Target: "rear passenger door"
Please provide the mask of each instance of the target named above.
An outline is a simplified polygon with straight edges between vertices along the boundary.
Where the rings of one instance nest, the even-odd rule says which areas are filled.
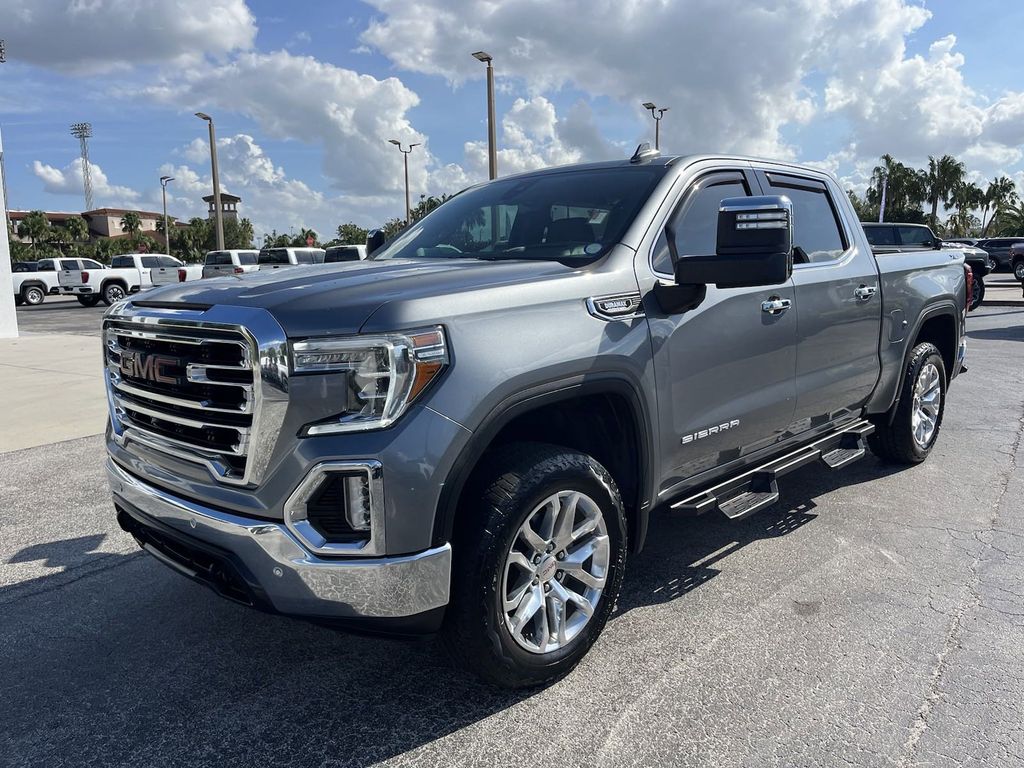
[[[644,306],[652,339],[658,398],[663,492],[684,481],[778,442],[792,418],[794,403],[796,316],[790,309],[769,313],[762,304],[777,299],[792,304],[794,296],[791,280],[783,285],[745,288],[721,288],[708,284],[705,300],[694,309],[680,313],[664,312],[652,292],[645,295]],[[680,258],[716,253],[718,210],[723,199],[758,194],[756,179],[747,169],[716,169],[695,177],[675,203],[669,218],[674,221]],[[640,286],[647,285],[651,275],[663,284],[675,282],[664,227],[651,250],[649,263],[637,267]]]
[[[796,372],[796,407],[790,431],[796,433],[859,414],[877,381],[880,370],[878,349],[881,317],[878,270],[873,253],[859,248],[850,228],[859,224],[845,220],[834,196],[840,192],[820,178],[760,169],[757,174],[766,195],[785,195],[793,202],[795,313],[797,321]]]

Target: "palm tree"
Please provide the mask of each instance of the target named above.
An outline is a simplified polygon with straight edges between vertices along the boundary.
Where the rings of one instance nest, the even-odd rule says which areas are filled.
[[[37,242],[48,238],[51,225],[44,212],[37,210],[27,213],[18,226],[18,236],[30,238],[34,256],[35,254]]]
[[[80,216],[75,216],[65,221],[63,225],[65,235],[70,242],[74,243],[87,241],[89,237],[89,228],[85,219]]]
[[[949,219],[949,228],[957,236],[963,237],[969,235],[973,229],[979,229],[981,222],[971,212],[981,207],[985,200],[985,193],[980,187],[972,182],[961,181],[951,192],[949,201],[956,211]]]
[[[135,241],[136,237],[142,226],[141,219],[137,213],[133,211],[129,211],[124,214],[120,220],[120,224],[122,231],[130,235],[130,240]]]
[[[940,201],[947,204],[951,193],[963,180],[966,170],[964,163],[947,154],[938,159],[929,156],[929,169],[923,173],[926,188],[927,200],[931,207],[931,222],[933,226],[938,220],[938,205]]]
[[[1005,208],[1000,211],[999,220],[997,227],[997,234],[1000,236],[1024,236],[1024,202],[1009,203]]]
[[[984,196],[982,223],[982,237],[986,236],[988,230],[994,220],[1000,215],[1001,211],[1014,203],[1018,200],[1015,183],[1005,175],[992,180],[985,191]],[[991,207],[993,216],[986,221],[986,217]]]
[[[872,188],[868,189],[867,198],[869,204],[880,206],[883,184],[886,191],[885,217],[890,220],[920,220],[922,215],[919,209],[919,205],[926,195],[925,180],[919,172],[897,161],[887,153],[881,157],[882,163],[874,168],[872,176]]]

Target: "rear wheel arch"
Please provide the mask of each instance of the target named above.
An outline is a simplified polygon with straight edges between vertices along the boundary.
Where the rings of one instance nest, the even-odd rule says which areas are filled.
[[[909,340],[901,363],[901,376],[895,399],[889,411],[890,415],[894,413],[904,393],[904,382],[902,372],[906,370],[914,350],[917,345],[923,342],[930,342],[937,347],[944,362],[947,385],[955,373],[955,368],[959,338],[959,321],[955,306],[951,303],[943,303],[926,307],[919,317],[914,333],[908,336]]]
[[[649,492],[653,447],[649,413],[635,385],[624,377],[610,376],[581,382],[550,385],[544,392],[527,394],[501,404],[492,411],[460,453],[444,485],[435,516],[434,539],[439,542],[452,540],[457,519],[463,511],[462,502],[473,489],[474,474],[483,464],[483,458],[493,449],[516,442],[540,442],[585,453],[606,467],[621,490],[627,514],[631,548],[638,551],[646,534],[650,505]]]

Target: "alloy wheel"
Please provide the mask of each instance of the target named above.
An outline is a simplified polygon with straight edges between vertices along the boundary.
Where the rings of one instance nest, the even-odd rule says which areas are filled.
[[[598,504],[586,494],[576,491],[564,490],[550,496],[533,509],[519,528],[505,559],[500,592],[501,612],[508,631],[519,646],[532,653],[548,653],[563,648],[582,632],[593,616],[604,591],[609,571],[611,548],[604,517]]]
[[[918,446],[923,449],[928,447],[935,434],[937,427],[942,398],[941,375],[934,363],[929,362],[922,367],[915,382],[913,397],[913,409],[911,422],[914,439]]]

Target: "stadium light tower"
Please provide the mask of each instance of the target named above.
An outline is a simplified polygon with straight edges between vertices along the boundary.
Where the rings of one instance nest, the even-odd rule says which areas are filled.
[[[82,170],[86,211],[93,210],[94,206],[93,195],[90,172],[90,164],[88,150],[88,139],[93,136],[91,123],[85,122],[71,124],[71,134],[80,140],[80,148],[82,164]]]

